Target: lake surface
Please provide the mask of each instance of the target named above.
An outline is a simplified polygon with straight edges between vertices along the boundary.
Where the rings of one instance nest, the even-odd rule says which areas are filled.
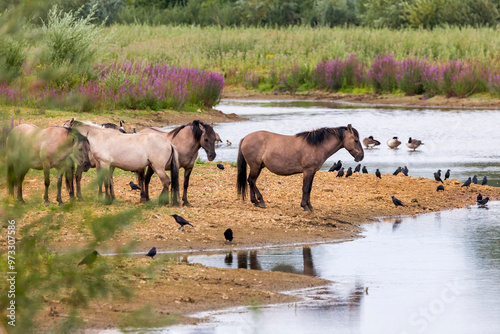
[[[500,327],[500,213],[500,202],[492,202],[485,208],[473,207],[370,224],[366,228],[362,238],[350,242],[303,247],[232,253],[232,260],[228,260],[228,254],[202,255],[189,255],[186,261],[221,267],[243,267],[266,270],[281,270],[318,276],[333,281],[330,286],[292,292],[306,300],[291,304],[264,306],[256,310],[244,307],[221,311],[201,313],[195,316],[209,317],[209,323],[200,323],[195,326],[178,326],[159,331],[163,333],[189,334],[193,333],[270,333],[274,334],[319,333],[500,333]]]
[[[219,267],[285,271],[321,277],[333,281],[329,286],[290,292],[305,300],[291,304],[263,306],[258,309],[245,307],[194,315],[210,321],[191,326],[177,326],[152,332],[181,334],[258,333],[287,334],[310,333],[500,333],[500,209],[500,202],[490,202],[487,208],[472,207],[370,224],[365,229],[363,238],[348,242],[301,247],[242,250],[216,254],[181,254],[189,262]],[[358,106],[316,101],[238,101],[226,100],[216,107],[226,113],[235,113],[250,120],[238,123],[216,124],[215,128],[224,142],[217,150],[217,160],[235,162],[239,140],[252,131],[263,130],[290,135],[315,128],[353,125],[363,138],[371,135],[383,143],[378,148],[366,150],[363,162],[371,173],[378,167],[383,173],[391,173],[399,166],[408,166],[411,176],[432,177],[434,171],[452,169],[452,177],[464,181],[475,174],[481,179],[486,174],[490,185],[500,186],[500,112],[491,110],[418,109],[395,107]],[[346,166],[355,166],[353,158],[342,149],[326,162],[322,169],[327,169],[340,158]],[[403,144],[410,136],[426,143],[413,153]],[[390,150],[385,142],[396,135],[403,143],[398,150]],[[206,154],[200,150],[200,156],[206,160]]]
[[[464,181],[475,174],[481,179],[486,175],[490,185],[500,186],[500,111],[484,110],[415,109],[415,108],[357,106],[330,102],[308,101],[255,101],[225,100],[215,107],[225,113],[235,113],[250,120],[249,121],[234,123],[216,124],[215,128],[224,142],[217,150],[217,160],[235,162],[237,158],[238,143],[246,134],[260,130],[265,130],[288,135],[323,127],[345,126],[350,123],[358,130],[362,139],[371,135],[382,143],[377,148],[365,150],[365,157],[362,162],[372,174],[378,167],[382,173],[391,173],[399,166],[408,166],[411,175],[432,178],[435,171],[450,169],[452,177]],[[342,149],[327,160],[322,169],[328,169],[337,160],[342,160],[347,167],[357,165],[346,150]],[[422,140],[425,144],[413,152],[404,145],[410,137]],[[397,151],[389,149],[385,142],[396,135],[402,143]],[[200,155],[205,160],[206,155],[201,149]],[[227,147],[226,140],[233,144]]]

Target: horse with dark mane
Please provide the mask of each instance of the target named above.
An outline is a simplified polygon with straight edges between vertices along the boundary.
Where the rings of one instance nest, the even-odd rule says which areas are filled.
[[[90,143],[92,156],[95,160],[98,173],[98,183],[104,182],[107,200],[111,201],[114,197],[114,192],[111,186],[113,172],[115,168],[138,173],[140,186],[143,190],[144,171],[147,167],[151,167],[161,180],[163,187],[159,200],[159,205],[168,204],[169,200],[169,187],[172,186],[173,206],[178,203],[178,178],[179,170],[177,148],[166,138],[156,133],[124,134],[116,130],[103,128],[99,125],[89,122],[74,121],[72,127],[81,133],[85,133]],[[167,169],[171,171],[171,180],[166,173]],[[144,197],[142,189],[140,198]]]
[[[241,140],[239,146],[237,164],[238,171],[237,176],[237,192],[245,200],[247,188],[247,181],[250,188],[250,200],[256,206],[266,208],[262,195],[255,184],[260,174],[262,168],[266,167],[273,173],[280,175],[290,175],[303,173],[303,182],[301,207],[305,210],[314,211],[310,201],[310,194],[315,173],[320,169],[324,162],[341,148],[345,148],[354,158],[356,162],[361,161],[364,157],[364,152],[359,139],[358,131],[349,124],[347,127],[323,128],[290,136],[277,134],[265,131],[252,132]],[[247,180],[247,162],[250,167],[250,171]]]
[[[45,183],[44,203],[47,207],[50,203],[48,197],[48,190],[50,183],[50,168],[57,168],[57,200],[60,205],[64,204],[61,197],[62,177],[65,172],[67,177],[72,178],[72,173],[74,160],[86,170],[90,168],[89,154],[90,150],[89,143],[86,137],[78,132],[68,128],[55,126],[44,129],[39,128],[35,125],[21,124],[13,129],[8,136],[7,141],[8,189],[9,189],[9,195],[14,196],[14,187],[17,186],[17,197],[20,202],[24,202],[22,192],[22,184],[25,176],[30,169],[43,170]],[[69,188],[70,198],[74,197],[74,192],[73,188]]]
[[[204,149],[207,155],[208,161],[212,161],[216,158],[215,147],[215,143],[218,136],[214,131],[212,126],[199,120],[194,120],[193,122],[180,126],[168,132],[156,127],[143,129],[138,133],[158,133],[167,138],[174,144],[179,154],[179,166],[185,169],[184,178],[184,185],[182,198],[184,207],[190,205],[187,198],[187,191],[189,184],[190,175],[194,166],[200,148]],[[145,178],[145,190],[146,200],[149,200],[148,191],[149,182],[153,173],[152,169],[148,168]]]

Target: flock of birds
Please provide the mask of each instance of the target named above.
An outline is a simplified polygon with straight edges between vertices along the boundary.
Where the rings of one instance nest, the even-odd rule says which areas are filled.
[[[373,136],[365,137],[362,141],[366,148],[372,148],[381,144],[380,141],[376,140]],[[420,140],[414,139],[413,139],[410,136],[407,142],[406,141],[406,146],[411,149],[415,150],[420,146],[425,144]],[[386,142],[390,149],[396,149],[401,145],[401,141],[399,141],[397,136],[396,136]]]
[[[85,265],[92,267],[93,263],[97,260],[97,256],[100,255],[96,249],[89,254],[84,257],[78,264],[78,266]],[[187,225],[194,227],[191,223],[181,216],[176,214],[171,215],[177,223],[181,226],[178,228],[184,231],[184,227]],[[234,238],[233,235],[233,231],[228,227],[223,234],[226,242],[232,242]],[[157,251],[156,247],[153,247],[144,255],[153,259],[157,255]]]

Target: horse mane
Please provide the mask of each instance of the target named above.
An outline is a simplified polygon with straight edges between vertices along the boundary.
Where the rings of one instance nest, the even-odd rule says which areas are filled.
[[[94,127],[99,128],[103,128],[103,126],[99,124],[90,121],[86,121],[74,120],[73,127],[81,125],[85,125]]]
[[[330,128],[326,127],[309,131],[302,132],[295,135],[297,137],[301,137],[306,140],[309,145],[315,146],[319,145],[327,139],[332,136],[336,136],[339,140],[343,140],[345,131],[347,131],[347,127],[343,126],[342,127]],[[353,128],[355,135],[359,137],[357,130]]]
[[[83,135],[77,130],[73,128],[61,127],[68,131],[68,135],[72,135],[79,143],[82,142],[88,141],[87,137],[86,137]]]
[[[198,141],[199,141],[203,132],[201,128],[200,129],[200,125],[204,127],[207,135],[209,135],[213,132],[215,136],[215,133],[211,125],[202,122],[202,121],[198,120],[194,120],[193,122],[180,126],[169,132],[173,134],[173,138],[184,128],[188,126],[192,126],[192,130],[193,136],[197,142]]]

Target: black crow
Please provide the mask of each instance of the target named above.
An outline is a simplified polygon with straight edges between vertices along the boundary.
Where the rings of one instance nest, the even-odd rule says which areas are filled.
[[[352,169],[353,168],[349,167],[346,173],[346,178],[352,175],[353,174]]]
[[[224,236],[227,241],[232,242],[233,238],[233,233],[231,229],[229,228],[224,232]]]
[[[217,166],[219,169],[224,170],[224,166],[220,163],[218,163]]]
[[[133,134],[136,134],[137,133],[136,128],[133,128]]]
[[[341,169],[342,165],[342,163],[340,159],[338,162],[333,165],[332,166],[329,170],[329,172],[337,171]]]
[[[472,183],[477,184],[478,183],[477,176],[478,175],[474,175],[472,178]]]
[[[479,193],[477,197],[477,200],[479,203],[480,199],[481,201],[483,197],[481,193]]]
[[[132,181],[129,183],[129,184],[131,188],[131,190],[141,190],[141,188]]]
[[[448,169],[445,174],[445,180],[449,179],[450,177],[450,169]]]
[[[401,166],[400,168],[399,166],[393,174],[394,175],[398,175],[402,170]]]
[[[152,247],[146,255],[147,256],[152,258],[153,259],[155,258],[153,257],[157,254],[156,247]]]
[[[402,173],[406,176],[408,176],[409,170],[407,167],[408,166],[404,166],[403,170],[402,168]]]
[[[187,220],[180,216],[176,214],[172,215],[171,215],[180,226],[179,229],[180,229],[184,230],[184,226],[187,225],[189,225],[195,227],[187,221]]]
[[[436,171],[434,174],[434,179],[439,182],[443,183],[443,182],[438,173]]]
[[[487,176],[484,176],[483,181],[482,179],[481,185],[486,185],[488,181]]]
[[[438,169],[437,174],[441,179],[441,170],[439,169]]]
[[[380,169],[376,169],[375,176],[376,174],[376,178],[377,176],[380,180],[381,178],[381,174],[379,170]]]
[[[342,167],[339,171],[336,177],[343,177],[344,173],[344,168]]]
[[[392,200],[395,206],[398,207],[396,206],[401,206],[405,207],[405,205],[398,199],[394,196],[392,196]]]
[[[363,166],[362,171],[362,173],[368,174],[368,170],[367,170],[366,166]]]
[[[486,198],[477,201],[478,205],[486,205],[489,200],[489,197],[484,197]]]
[[[361,168],[361,164],[359,164],[355,167],[354,172],[360,172]]]
[[[438,191],[444,191],[445,190],[443,185],[440,185],[438,186],[436,191],[440,192]]]
[[[467,186],[466,187],[470,186],[471,182],[471,177],[469,177],[468,180],[465,181],[461,187]]]
[[[82,265],[86,265],[85,264],[91,267],[96,260],[99,254],[97,250],[94,250],[94,251],[86,256],[79,262],[78,266]]]

